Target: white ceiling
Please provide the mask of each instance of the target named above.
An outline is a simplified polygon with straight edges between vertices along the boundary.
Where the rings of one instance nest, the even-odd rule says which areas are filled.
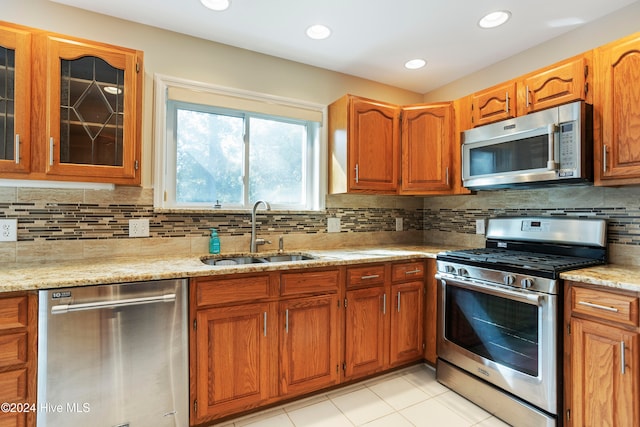
[[[222,13],[204,9],[199,0],[50,0],[55,2],[234,46],[372,80],[419,93],[425,93],[617,10],[638,0],[361,0],[231,0],[231,7]],[[511,11],[513,18],[504,26],[491,30],[480,29],[476,24],[485,13],[505,9]],[[321,41],[308,39],[305,35],[306,27],[318,23],[326,24],[332,31],[332,37]],[[427,59],[427,66],[419,70],[406,70],[403,63],[412,58]]]

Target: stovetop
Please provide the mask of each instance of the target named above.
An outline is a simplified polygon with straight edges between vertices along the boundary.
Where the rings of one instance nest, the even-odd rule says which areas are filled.
[[[436,259],[468,265],[512,272],[519,272],[533,274],[540,277],[555,278],[561,272],[605,263],[603,260],[587,257],[571,256],[556,254],[552,254],[496,248],[478,248],[446,252],[438,255]]]

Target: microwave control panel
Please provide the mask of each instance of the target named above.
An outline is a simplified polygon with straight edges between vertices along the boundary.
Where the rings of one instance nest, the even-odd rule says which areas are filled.
[[[578,131],[576,121],[567,122],[559,124],[559,162],[560,166],[557,174],[561,177],[570,177],[577,176],[577,169],[578,167],[577,160],[579,156],[578,150],[576,132]]]

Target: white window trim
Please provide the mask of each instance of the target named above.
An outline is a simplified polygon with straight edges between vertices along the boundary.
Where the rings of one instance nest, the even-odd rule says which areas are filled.
[[[155,82],[154,119],[155,123],[154,128],[154,208],[160,210],[165,209],[190,211],[203,209],[201,208],[178,208],[165,204],[165,192],[170,184],[166,181],[167,159],[166,153],[167,147],[167,112],[168,92],[170,87],[174,87],[196,91],[206,91],[220,94],[246,98],[269,103],[275,103],[288,106],[305,108],[322,112],[323,121],[320,126],[320,138],[318,146],[318,177],[318,194],[312,210],[317,211],[324,210],[327,191],[328,139],[326,122],[327,114],[327,106],[320,104],[272,95],[188,80],[155,73],[154,78]],[[212,205],[211,212],[215,211]],[[248,209],[240,209],[244,212]]]

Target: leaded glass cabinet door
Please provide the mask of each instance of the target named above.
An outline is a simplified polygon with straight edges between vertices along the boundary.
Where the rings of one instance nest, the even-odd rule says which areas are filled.
[[[139,184],[141,85],[142,87],[141,53],[111,46],[72,41],[48,36],[48,135],[49,141],[47,175],[77,176],[84,179],[125,184]]]
[[[0,173],[10,172],[25,173],[30,171],[31,149],[30,132],[29,123],[31,91],[31,36],[29,32],[0,24]]]

